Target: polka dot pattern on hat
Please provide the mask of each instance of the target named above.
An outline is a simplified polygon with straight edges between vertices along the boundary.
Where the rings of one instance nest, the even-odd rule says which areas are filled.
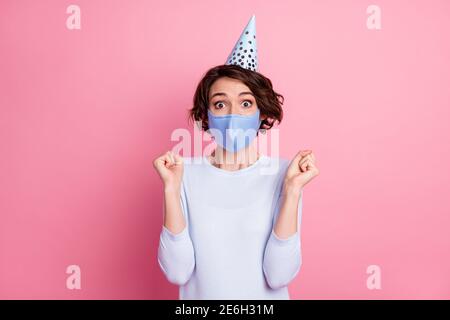
[[[226,64],[231,65],[231,64],[238,65],[242,67],[253,71],[257,71],[258,67],[257,51],[256,30],[255,16],[253,15],[244,30],[241,34],[239,39],[236,43],[232,51],[229,55],[227,59]]]

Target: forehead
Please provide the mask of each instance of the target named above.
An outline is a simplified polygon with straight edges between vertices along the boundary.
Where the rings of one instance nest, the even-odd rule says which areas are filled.
[[[251,92],[250,88],[246,85],[240,80],[232,78],[226,77],[222,77],[218,79],[211,85],[209,93],[210,98],[214,93],[220,92],[224,92],[228,95],[236,95],[236,97],[240,93],[244,91],[249,91]]]

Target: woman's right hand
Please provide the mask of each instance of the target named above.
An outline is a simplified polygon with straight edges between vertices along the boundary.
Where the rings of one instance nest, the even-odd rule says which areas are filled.
[[[172,189],[178,191],[180,190],[183,174],[183,161],[182,157],[176,154],[171,151],[167,151],[167,152],[158,157],[153,161],[153,165],[156,170],[160,176],[163,182],[166,189]]]

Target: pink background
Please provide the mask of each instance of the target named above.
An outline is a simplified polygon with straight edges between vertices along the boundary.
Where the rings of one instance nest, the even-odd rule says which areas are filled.
[[[224,61],[251,15],[256,14],[260,71],[272,80],[276,89],[286,97],[285,118],[279,127],[282,141],[281,156],[291,158],[300,149],[313,149],[321,175],[305,188],[302,234],[303,267],[290,287],[291,299],[337,299],[450,298],[450,111],[450,1],[138,1],[9,1],[0,4],[0,298],[115,299],[178,299],[178,287],[168,283],[157,265],[156,254],[162,220],[162,184],[151,165],[154,158],[174,145],[169,136],[175,128],[193,128],[185,121],[196,85],[205,70]],[[82,290],[66,289],[66,266],[73,264],[81,266]],[[71,3],[81,6],[81,30],[66,29],[66,9]],[[380,5],[382,30],[368,30],[366,8],[371,4]],[[366,268],[373,263],[381,268],[381,290],[368,290]]]

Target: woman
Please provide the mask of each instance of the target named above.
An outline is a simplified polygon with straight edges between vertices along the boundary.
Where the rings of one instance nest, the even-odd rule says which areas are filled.
[[[201,128],[211,134],[218,145],[210,155],[190,158],[180,156],[169,151],[154,160],[154,165],[164,184],[164,218],[158,250],[159,265],[169,281],[180,286],[179,299],[289,299],[288,285],[298,273],[302,262],[300,240],[303,187],[320,172],[315,165],[315,158],[311,150],[299,151],[292,161],[260,154],[257,150],[255,143],[258,132],[271,129],[275,121],[281,122],[283,116],[282,107],[284,97],[273,90],[271,81],[258,72],[255,19],[253,15],[227,59],[226,64],[211,68],[202,78],[195,93],[193,107],[190,111],[190,118],[200,124]]]
[[[180,286],[179,299],[290,299],[287,286],[298,273],[302,262],[300,236],[303,188],[319,171],[315,164],[315,158],[311,150],[300,151],[291,162],[285,159],[266,156],[258,152],[255,143],[256,139],[248,139],[243,143],[226,144],[228,136],[220,137],[221,127],[220,119],[228,119],[235,114],[239,119],[249,119],[243,127],[248,128],[248,123],[258,124],[257,129],[270,129],[275,119],[280,123],[282,116],[280,96],[272,88],[271,81],[259,73],[236,65],[221,65],[209,70],[198,85],[191,114],[192,120],[201,121],[203,130],[211,132],[210,124],[214,124],[217,148],[208,156],[190,158],[182,157],[170,151],[155,159],[154,165],[164,184],[164,221],[160,237],[157,261],[169,281]],[[253,120],[258,114],[258,122]]]

